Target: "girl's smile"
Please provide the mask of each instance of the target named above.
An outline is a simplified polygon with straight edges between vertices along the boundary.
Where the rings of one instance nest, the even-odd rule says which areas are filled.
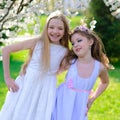
[[[73,35],[72,36],[71,41],[73,48],[73,50],[78,57],[86,57],[84,56],[89,55],[90,52],[91,54],[90,48],[91,44],[91,40],[89,40],[85,37],[80,34],[76,33]]]
[[[64,25],[63,21],[59,20],[61,19],[55,18],[53,19],[51,19],[48,26],[48,37],[50,38],[51,42],[56,43],[54,44],[59,44],[60,40],[60,38],[61,40],[64,34]]]

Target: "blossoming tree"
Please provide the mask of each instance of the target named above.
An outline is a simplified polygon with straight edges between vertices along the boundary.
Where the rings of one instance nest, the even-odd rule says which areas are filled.
[[[84,10],[88,5],[91,0],[53,0],[0,0],[0,39],[4,39],[10,37],[15,36],[18,30],[19,31],[21,29],[27,29],[27,26],[25,26],[29,23],[33,23],[35,22],[34,28],[33,29],[35,34],[39,34],[40,22],[39,17],[41,14],[45,14],[47,15],[53,11],[58,9],[64,12],[66,15],[73,16],[77,15],[77,14],[80,10]],[[119,19],[120,19],[120,0],[103,0],[106,5],[107,6],[109,7],[112,15]]]

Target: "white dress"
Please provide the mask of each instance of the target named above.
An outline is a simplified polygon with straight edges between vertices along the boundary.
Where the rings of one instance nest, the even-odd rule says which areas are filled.
[[[0,112],[0,120],[50,120],[52,111],[53,111],[54,101],[55,103],[56,85],[56,72],[58,69],[61,61],[65,54],[67,49],[62,46],[53,44],[50,44],[50,56],[51,54],[50,63],[50,68],[49,72],[45,73],[42,72],[41,52],[42,44],[39,42],[38,42],[35,47],[32,58],[27,68],[26,73],[24,76],[18,76],[15,81],[19,86],[19,91],[14,93],[12,92],[8,92],[6,98],[5,102]]]

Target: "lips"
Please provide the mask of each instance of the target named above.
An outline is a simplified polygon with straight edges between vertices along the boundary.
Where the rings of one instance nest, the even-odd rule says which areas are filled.
[[[81,48],[76,48],[75,51],[78,52],[79,52]]]
[[[51,35],[51,37],[56,39],[57,37],[58,39],[59,35]]]

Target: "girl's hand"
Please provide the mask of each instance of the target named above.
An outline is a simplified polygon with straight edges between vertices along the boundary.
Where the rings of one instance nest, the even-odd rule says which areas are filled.
[[[9,91],[13,92],[17,92],[19,88],[18,86],[13,79],[9,78],[8,77],[5,81]]]
[[[94,100],[95,100],[94,97],[90,97],[88,100],[87,106],[88,110],[90,109],[92,104],[93,104]]]

